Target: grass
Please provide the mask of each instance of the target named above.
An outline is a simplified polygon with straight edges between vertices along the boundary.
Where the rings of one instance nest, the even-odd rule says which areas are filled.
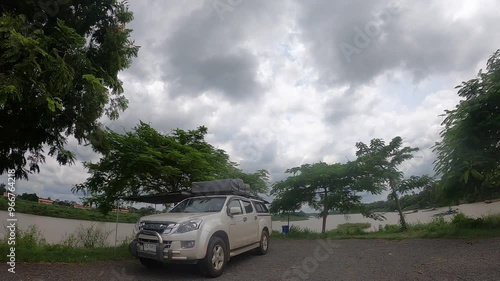
[[[354,238],[359,239],[403,239],[426,238],[473,238],[500,237],[500,214],[490,215],[474,219],[458,213],[450,222],[446,221],[442,217],[436,218],[429,223],[410,224],[407,230],[403,231],[399,225],[387,225],[384,227],[380,227],[378,231],[370,232],[364,231],[371,226],[369,223],[349,223],[339,225],[337,229],[331,230],[323,234],[313,231],[309,229],[292,226],[288,235],[285,235],[277,231],[273,231],[273,239],[350,239]]]
[[[109,213],[105,215],[95,210],[78,209],[73,207],[65,206],[42,204],[41,203],[23,200],[16,200],[16,207],[15,205],[16,212],[28,214],[61,218],[83,220],[107,222],[116,222],[117,213]],[[140,219],[141,215],[136,213],[118,213],[118,222],[125,223],[135,223]],[[4,197],[0,197],[0,210],[8,210],[8,200]]]
[[[66,263],[118,260],[124,260],[133,258],[128,251],[128,239],[124,239],[117,247],[117,248],[106,246],[104,242],[107,237],[102,231],[92,226],[87,228],[82,227],[60,244],[51,244],[47,243],[36,226],[31,226],[27,231],[16,230],[15,250],[16,262],[68,262]],[[0,252],[9,254],[12,246],[7,243],[7,238],[0,241]],[[0,256],[0,262],[7,262],[8,258],[6,254]],[[83,235],[90,235],[84,240],[80,240]]]

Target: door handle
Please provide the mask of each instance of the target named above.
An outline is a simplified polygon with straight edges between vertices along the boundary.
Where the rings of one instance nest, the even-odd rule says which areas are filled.
[[[247,221],[247,217],[244,217],[243,220],[245,223]]]
[[[256,220],[259,218],[256,216],[253,218]]]

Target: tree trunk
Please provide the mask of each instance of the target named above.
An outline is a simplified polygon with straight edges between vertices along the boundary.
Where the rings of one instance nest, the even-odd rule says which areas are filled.
[[[323,201],[323,214],[322,229],[322,233],[325,233],[326,231],[326,221],[328,214],[327,197],[327,191],[325,187],[325,191]]]
[[[395,199],[397,207],[399,213],[401,226],[403,230],[407,230],[407,227],[403,212],[402,211],[399,199],[397,194],[396,191],[393,191],[393,195]]]

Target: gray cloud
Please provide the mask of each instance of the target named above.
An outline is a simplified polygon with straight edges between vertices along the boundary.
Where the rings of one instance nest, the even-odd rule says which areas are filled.
[[[402,167],[409,175],[431,173],[434,156],[429,148],[438,138],[441,119],[437,116],[455,105],[458,100],[453,88],[463,80],[471,78],[500,44],[497,12],[500,5],[495,1],[486,1],[479,4],[469,1],[401,1],[400,11],[389,10],[393,1],[319,1],[244,1],[225,10],[217,10],[213,5],[214,1],[130,0],[135,19],[131,26],[136,43],[142,47],[131,68],[120,74],[130,106],[115,122],[103,117],[101,122],[118,132],[129,131],[142,120],[163,133],[178,128],[189,130],[205,124],[209,130],[208,141],[218,147],[226,150],[245,171],[252,172],[258,169],[269,169],[273,180],[285,179],[285,169],[319,161],[342,162],[354,159],[355,143],[359,141],[368,142],[373,138],[382,138],[387,141],[398,135],[404,138],[405,144],[422,148],[419,157]],[[72,185],[84,181],[87,175],[80,162],[71,167],[60,167],[52,159],[42,166],[40,174],[31,176],[29,182],[19,182],[20,190],[35,191],[43,196],[78,199],[69,191]],[[98,161],[98,155],[70,140],[67,147],[75,152],[79,161]],[[369,200],[385,198],[368,196]],[[346,57],[348,50],[355,52]],[[349,45],[357,49],[345,49]]]
[[[487,2],[491,5],[481,5],[478,12],[470,18],[464,17],[455,19],[450,15],[449,2],[421,1],[417,2],[403,1],[312,1],[300,1],[302,11],[299,15],[300,34],[307,45],[312,61],[319,74],[319,82],[327,87],[342,84],[355,87],[373,82],[374,78],[388,71],[402,69],[410,72],[415,82],[430,76],[451,71],[470,70],[470,67],[485,59],[485,54],[493,53],[499,42],[498,37],[493,38],[492,34],[498,33],[495,26],[499,21],[493,19],[499,7],[499,3]],[[470,44],[470,42],[487,42],[491,44]],[[455,5],[465,5],[463,2]]]

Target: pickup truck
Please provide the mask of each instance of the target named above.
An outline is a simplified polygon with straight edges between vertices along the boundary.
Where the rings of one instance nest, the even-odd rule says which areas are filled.
[[[252,250],[260,255],[264,255],[268,252],[272,230],[272,219],[264,201],[250,197],[238,195],[211,195],[191,197],[183,200],[167,213],[151,215],[143,217],[137,223],[133,232],[134,237],[129,246],[129,251],[145,266],[149,268],[156,268],[168,263],[188,263],[197,264],[204,275],[211,277],[218,277],[223,273],[227,263],[233,256]]]

